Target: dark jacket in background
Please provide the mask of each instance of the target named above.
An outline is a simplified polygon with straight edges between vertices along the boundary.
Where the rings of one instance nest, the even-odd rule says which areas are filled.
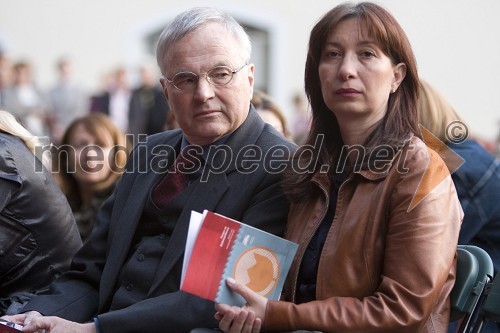
[[[466,161],[452,175],[453,180],[464,212],[464,217],[459,236],[459,244],[469,244],[478,246],[487,251],[493,261],[496,275],[500,270],[500,161],[487,151],[473,139],[468,139],[462,143],[458,144],[447,143],[450,147]],[[484,333],[500,332],[500,323],[487,322],[483,328]],[[454,332],[455,326],[451,325],[449,332]]]
[[[42,165],[20,139],[11,135],[0,132],[0,298],[6,298],[13,293],[22,292],[37,292],[46,288],[55,278],[68,269],[73,256],[81,246],[81,240],[69,205],[65,197],[49,172]]]

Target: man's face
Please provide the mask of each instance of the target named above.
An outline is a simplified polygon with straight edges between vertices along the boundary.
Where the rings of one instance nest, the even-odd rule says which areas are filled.
[[[176,43],[166,53],[166,77],[171,80],[178,72],[192,72],[197,74],[199,78],[198,83],[193,90],[184,91],[178,89],[170,82],[165,79],[161,80],[164,93],[169,102],[170,109],[173,113],[186,138],[191,144],[206,145],[237,129],[247,117],[251,98],[253,92],[254,74],[254,67],[250,64],[234,74],[231,81],[227,85],[216,86],[208,82],[205,75],[208,71],[217,66],[226,66],[234,70],[244,65],[244,60],[241,54],[241,47],[235,38],[218,23],[210,23],[187,35]]]

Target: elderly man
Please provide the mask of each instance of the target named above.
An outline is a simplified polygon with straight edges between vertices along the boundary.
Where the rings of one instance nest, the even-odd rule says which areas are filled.
[[[112,196],[104,204],[98,216],[97,224],[87,244],[74,258],[71,271],[56,281],[48,294],[36,297],[29,302],[21,314],[5,318],[25,326],[25,333],[45,329],[52,333],[83,332],[120,333],[135,332],[186,332],[195,327],[216,327],[213,303],[179,291],[183,254],[191,211],[211,210],[278,235],[284,231],[288,207],[280,188],[280,175],[294,146],[258,117],[250,102],[253,93],[254,65],[249,63],[251,48],[248,36],[233,18],[210,8],[195,8],[180,14],[160,36],[157,52],[157,59],[163,75],[160,83],[181,129],[162,133],[148,137],[147,142],[138,145],[129,159],[126,171]],[[171,171],[176,157],[186,146],[193,149],[184,165],[191,172],[182,174],[188,179],[181,180]],[[172,195],[174,184],[183,182],[188,185]]]

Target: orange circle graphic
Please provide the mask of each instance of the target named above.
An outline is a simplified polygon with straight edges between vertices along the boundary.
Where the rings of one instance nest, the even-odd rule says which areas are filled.
[[[251,247],[244,252],[237,258],[233,273],[233,278],[259,294],[266,297],[273,291],[278,281],[280,270],[280,263],[276,253],[265,247]]]

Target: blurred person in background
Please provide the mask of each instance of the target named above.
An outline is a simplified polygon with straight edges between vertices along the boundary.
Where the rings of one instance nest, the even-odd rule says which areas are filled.
[[[260,117],[267,123],[274,127],[277,131],[285,137],[290,139],[290,133],[289,133],[286,119],[283,113],[277,103],[272,100],[270,96],[261,91],[254,90],[253,96],[251,101]]]
[[[35,156],[35,147],[40,147],[41,142],[18,123],[13,115],[0,109],[0,315],[17,312],[22,305],[34,294],[47,290],[50,283],[68,269],[73,256],[82,244],[71,210],[65,197],[50,172],[50,159],[44,154],[44,163],[40,160],[41,156]]]
[[[49,130],[47,112],[47,103],[45,97],[35,84],[31,65],[25,61],[21,61],[13,64],[13,84],[5,89],[3,96],[3,107],[14,115],[33,135],[42,136],[49,136]]]
[[[137,136],[141,134],[149,135],[162,132],[168,129],[167,121],[167,117],[169,109],[167,101],[164,95],[159,82],[159,76],[156,69],[151,65],[145,64],[140,67],[140,85],[132,91],[130,102],[128,134],[134,135],[134,142],[137,142]]]
[[[110,76],[105,78],[105,91],[98,95],[92,97],[90,108],[90,112],[99,112],[108,115],[113,123],[124,133],[128,133],[129,121],[129,113],[131,93],[127,70],[125,67],[119,67],[112,71]]]
[[[495,275],[500,269],[500,207],[498,203],[500,199],[500,161],[473,138],[467,131],[466,124],[453,107],[436,88],[424,80],[420,80],[421,93],[418,102],[418,120],[421,125],[449,147],[464,160],[463,164],[451,174],[464,214],[464,218],[461,226],[458,244],[475,245],[485,250],[493,260]],[[483,332],[500,332],[500,323],[487,322]],[[449,333],[454,332],[456,324],[450,325]],[[455,137],[454,132],[461,135]],[[468,133],[468,137],[460,136]]]
[[[59,59],[56,67],[58,78],[58,82],[48,91],[48,102],[49,112],[51,119],[50,127],[52,140],[59,144],[63,132],[74,119],[87,113],[88,109],[88,99],[85,93],[78,83],[75,82],[73,74],[74,70],[74,62],[70,57],[66,56]]]
[[[115,185],[122,173],[128,156],[131,150],[130,145],[126,140],[125,136],[105,114],[93,113],[74,120],[68,127],[63,135],[57,156],[59,165],[58,180],[64,193],[67,198],[72,210],[83,242],[86,242],[95,224],[97,213],[101,205],[112,193]]]
[[[3,95],[5,90],[11,85],[12,81],[12,64],[10,58],[4,53],[0,50],[0,107],[3,107],[3,102],[4,98]]]

